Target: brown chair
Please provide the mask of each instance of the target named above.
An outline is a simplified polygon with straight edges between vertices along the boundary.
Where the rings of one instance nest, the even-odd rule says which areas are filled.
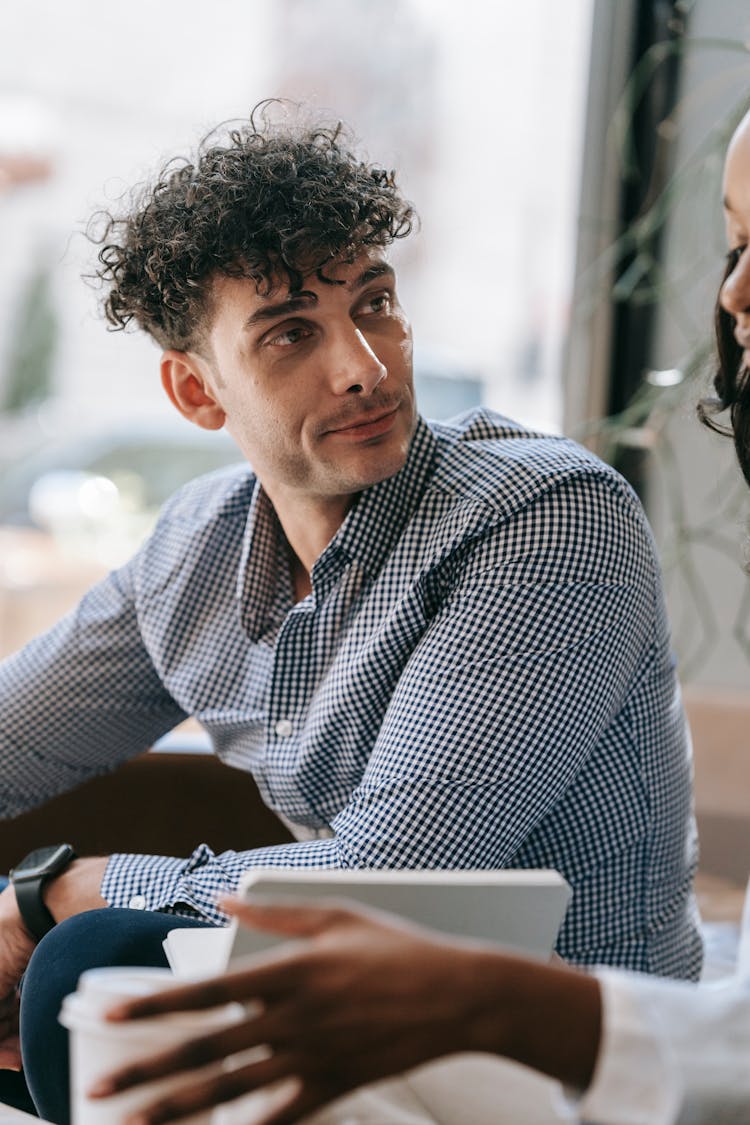
[[[159,751],[140,755],[111,774],[94,779],[36,809],[0,823],[0,872],[4,873],[34,847],[65,841],[72,843],[79,855],[106,855],[115,852],[129,852],[187,857],[198,844],[205,842],[218,852],[228,849],[239,850],[289,842],[293,839],[287,828],[263,802],[251,775],[227,766],[210,753]]]

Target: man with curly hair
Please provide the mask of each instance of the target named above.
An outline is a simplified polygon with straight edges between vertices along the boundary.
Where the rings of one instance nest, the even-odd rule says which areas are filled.
[[[553,867],[563,872],[575,891],[557,949],[573,962],[615,964],[676,977],[697,977],[702,957],[690,884],[695,862],[689,752],[652,541],[638,500],[614,471],[568,440],[534,434],[483,409],[446,424],[427,424],[416,412],[412,376],[412,337],[386,249],[411,231],[416,217],[389,173],[358,158],[341,128],[274,123],[257,113],[247,126],[204,143],[195,160],[174,162],[118,216],[106,218],[99,254],[108,319],[118,329],[133,321],[158,342],[163,386],[179,412],[200,428],[228,428],[248,463],[190,483],[166,505],[156,530],[133,560],[93,589],[73,614],[0,667],[3,812],[9,817],[133,756],[190,714],[203,723],[223,761],[252,772],[266,801],[296,830],[298,844],[217,855],[201,844],[188,859],[132,855],[56,859],[30,891],[19,880],[0,896],[0,1017],[9,1063],[19,1061],[12,1043],[16,985],[31,958],[22,995],[23,1063],[37,1107],[52,1122],[66,1120],[65,1034],[53,1031],[58,1005],[82,969],[97,964],[160,962],[163,934],[173,926],[221,923],[215,900],[250,866],[425,868]]]

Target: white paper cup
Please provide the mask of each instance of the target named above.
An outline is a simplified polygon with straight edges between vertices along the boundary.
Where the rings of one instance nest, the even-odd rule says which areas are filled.
[[[204,1011],[179,1013],[120,1023],[106,1022],[103,1014],[119,1000],[131,999],[183,983],[165,968],[98,968],[82,973],[76,992],[64,998],[59,1020],[70,1031],[71,1109],[72,1125],[119,1125],[130,1112],[155,1100],[161,1095],[185,1084],[185,1074],[154,1081],[104,1099],[89,1099],[86,1093],[96,1080],[130,1062],[152,1056],[182,1042],[219,1029],[244,1017],[242,1005],[232,1004]],[[211,1110],[184,1119],[194,1124],[211,1122]],[[220,1070],[222,1064],[218,1063],[200,1073]]]

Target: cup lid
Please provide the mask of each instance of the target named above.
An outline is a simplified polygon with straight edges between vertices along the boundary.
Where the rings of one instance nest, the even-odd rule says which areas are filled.
[[[176,986],[180,983],[169,968],[116,966],[86,970],[81,975],[78,982],[77,993],[91,998],[100,997],[107,1000],[133,998]]]

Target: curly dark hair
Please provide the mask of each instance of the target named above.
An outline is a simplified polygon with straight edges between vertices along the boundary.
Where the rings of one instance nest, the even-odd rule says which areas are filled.
[[[263,102],[254,108],[247,123],[231,128],[224,143],[216,143],[217,130],[212,130],[200,144],[194,159],[176,158],[165,165],[156,182],[136,188],[123,215],[99,212],[89,225],[89,237],[101,247],[94,276],[107,288],[103,309],[111,328],[123,329],[133,320],[164,348],[201,350],[210,319],[210,280],[216,273],[251,278],[267,294],[281,280],[293,290],[301,288],[303,277],[320,270],[334,258],[354,259],[364,248],[386,246],[410,233],[417,219],[413,206],[400,195],[393,172],[365,162],[354,152],[350,135],[341,122],[332,126],[305,122],[296,106],[293,124],[272,122],[267,110],[278,103]]]
[[[735,319],[720,304],[720,290],[716,302],[714,318],[718,360],[718,366],[713,382],[715,396],[706,398],[698,404],[698,416],[707,426],[720,434],[732,437],[740,467],[746,481],[750,486],[750,372],[742,363],[743,349],[734,336]],[[736,266],[738,251],[733,251],[729,256],[721,286]],[[723,425],[716,421],[714,415],[729,410],[730,426]]]

